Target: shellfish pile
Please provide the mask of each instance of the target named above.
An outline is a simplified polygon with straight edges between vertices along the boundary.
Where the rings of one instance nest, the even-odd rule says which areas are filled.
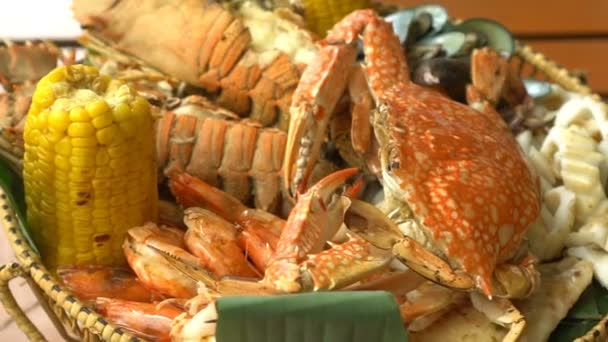
[[[152,0],[97,3],[75,0],[73,12],[86,31],[78,42],[88,50],[85,59],[63,58],[64,64],[83,63],[97,66],[104,74],[127,82],[150,102],[156,119],[155,136],[161,202],[159,220],[129,230],[122,248],[130,269],[116,269],[90,265],[65,265],[58,270],[59,279],[78,297],[89,302],[110,321],[150,340],[212,339],[215,332],[215,300],[232,295],[277,295],[312,291],[383,290],[393,294],[411,339],[429,341],[450,337],[465,341],[467,333],[506,341],[547,339],[594,277],[608,288],[608,270],[604,269],[608,246],[606,184],[608,177],[607,106],[595,98],[569,92],[550,82],[522,78],[512,63],[518,44],[505,26],[487,19],[453,20],[444,8],[436,4],[387,10],[354,8],[322,37],[309,30],[306,19],[289,3],[220,2],[191,0],[176,2]],[[0,154],[20,170],[23,153],[23,126],[35,82],[55,67],[61,52],[52,45],[9,45],[0,49],[0,79],[7,91],[0,99]],[[163,317],[162,324],[151,324],[155,317]]]

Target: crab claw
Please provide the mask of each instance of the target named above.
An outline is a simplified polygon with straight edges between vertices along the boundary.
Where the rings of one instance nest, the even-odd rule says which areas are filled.
[[[283,292],[298,292],[302,288],[298,280],[301,276],[299,263],[303,261],[308,254],[321,252],[325,244],[338,230],[343,223],[344,215],[350,204],[349,199],[336,193],[339,187],[343,186],[347,181],[358,173],[358,168],[350,168],[333,173],[327,176],[297,198],[296,205],[290,214],[279,240],[274,256],[270,261],[265,273],[264,283],[269,285]]]
[[[350,201],[347,197],[337,194],[338,188],[342,187],[347,181],[358,173],[358,168],[349,168],[332,173],[321,180],[302,195],[297,198],[297,203],[291,212],[277,246],[277,253],[295,247],[299,249],[299,253],[303,256],[309,253],[317,253],[321,251],[326,242],[335,234],[342,224],[344,219],[344,214],[350,205]]]
[[[319,157],[321,145],[325,137],[330,117],[336,105],[346,89],[351,62],[356,57],[356,47],[345,48],[344,46],[327,44],[321,48],[325,51],[318,57],[322,60],[313,66],[309,66],[303,74],[293,96],[293,100],[290,110],[291,119],[289,127],[287,144],[283,166],[283,177],[284,187],[291,196],[304,192],[315,164]]]

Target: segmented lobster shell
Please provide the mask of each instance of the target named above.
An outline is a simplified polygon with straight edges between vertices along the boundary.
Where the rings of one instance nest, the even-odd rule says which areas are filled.
[[[279,174],[281,168],[286,140],[286,134],[276,129],[269,128],[264,129],[253,123],[232,121],[218,118],[204,117],[183,113],[168,112],[158,121],[157,150],[158,162],[166,175],[176,171],[185,171],[233,195],[244,203],[249,203],[253,199],[256,207],[273,212],[277,211],[282,200],[281,186]]]
[[[278,49],[253,46],[252,34],[244,22],[228,9],[217,3],[210,1],[190,0],[171,2],[156,0],[125,0],[93,4],[89,1],[75,0],[74,5],[75,18],[89,30],[80,40],[83,45],[90,46],[102,42],[119,51],[131,55],[136,59],[169,75],[204,89],[221,106],[233,111],[243,117],[247,116],[267,126],[275,126],[287,131],[291,96],[299,81],[301,69],[291,57]],[[295,31],[300,29],[293,23],[289,28]],[[312,46],[312,39],[308,37],[308,45]],[[276,20],[283,20],[278,15]],[[275,33],[268,31],[268,35]]]

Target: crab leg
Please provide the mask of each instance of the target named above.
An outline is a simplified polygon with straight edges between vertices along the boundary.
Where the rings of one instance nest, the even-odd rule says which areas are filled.
[[[330,290],[347,286],[356,282],[375,272],[383,269],[387,267],[393,258],[391,253],[375,247],[359,237],[355,236],[350,236],[348,241],[338,245],[332,245],[332,248],[311,256],[300,266],[300,271],[303,277],[309,278],[314,291],[321,290]],[[305,286],[310,284],[304,282]]]
[[[496,51],[488,47],[480,49],[475,49],[472,54],[471,59],[471,71],[472,85],[467,86],[467,100],[470,105],[481,100],[488,101],[494,108],[502,98],[508,105],[513,106],[520,105],[527,101],[529,97],[522,80],[515,71],[509,67],[508,60],[504,58]]]
[[[536,268],[539,260],[529,252],[518,264],[511,264],[507,263],[498,265],[494,274],[494,288],[496,297],[507,298],[525,298],[532,294],[533,291],[538,288],[540,281],[540,274]]]
[[[408,267],[430,280],[452,288],[465,290],[475,287],[475,281],[465,272],[452,270],[449,264],[426,249],[413,239],[408,237],[403,237],[405,238],[393,247],[393,251],[399,260],[403,261]]]
[[[319,56],[319,61],[308,66],[294,94],[292,105],[290,126],[283,170],[285,186],[293,194],[303,191],[314,166],[319,156],[319,149],[325,135],[328,122],[337,102],[346,88],[348,82],[354,83],[348,88],[353,91],[356,104],[352,115],[358,116],[371,114],[361,109],[369,107],[367,95],[362,95],[361,76],[349,74],[355,61],[357,48],[356,41],[362,32],[366,58],[363,70],[367,75],[372,97],[378,103],[376,96],[399,82],[409,82],[409,72],[401,46],[397,39],[387,39],[386,32],[393,34],[389,24],[380,20],[369,20],[375,17],[372,10],[363,10],[352,13],[330,30],[322,45]],[[361,130],[369,120],[357,117],[353,119],[362,137],[352,138],[359,149],[366,140],[365,136],[367,132]],[[382,78],[377,71],[382,68]],[[380,49],[379,42],[385,43]]]
[[[393,251],[399,260],[403,261],[408,267],[430,280],[449,287],[456,289],[466,290],[474,287],[475,281],[470,275],[465,272],[453,270],[447,263],[427,250],[414,240],[406,236],[404,240],[399,242],[393,247]],[[498,265],[493,275],[492,288],[492,296],[500,298],[524,298],[530,295],[532,291],[536,288],[540,280],[540,275],[535,267],[537,260],[533,255],[527,254],[518,265],[514,265],[506,263]]]
[[[346,181],[359,173],[356,168],[342,170],[325,177],[302,195],[297,198],[297,202],[290,214],[277,246],[276,251],[266,271],[264,282],[282,291],[289,292],[296,292],[300,290],[300,286],[297,280],[299,276],[299,264],[307,254],[320,252],[325,244],[338,230],[343,223],[344,213],[351,202],[345,197],[337,195],[335,190],[344,185]]]
[[[402,319],[408,326],[408,330],[413,331],[419,331],[428,327],[456,306],[462,304],[469,296],[463,292],[452,291],[449,289],[430,282],[425,282],[413,291],[409,292],[404,296],[403,301],[400,305],[400,310]]]
[[[290,109],[291,118],[283,168],[284,189],[290,191],[292,196],[304,191],[315,164],[319,157],[321,145],[326,132],[330,117],[336,105],[346,89],[349,72],[356,55],[356,46],[348,46],[325,44],[319,56],[320,61],[308,67],[303,74],[295,91]]]
[[[369,114],[373,108],[373,100],[367,86],[365,77],[360,66],[355,66],[351,72],[351,76],[348,83],[348,89],[353,106],[352,109],[352,115],[351,138],[354,150],[362,155],[367,152],[372,143],[371,140],[373,137],[372,128]]]
[[[491,321],[500,325],[508,327],[509,331],[503,339],[503,342],[515,342],[521,334],[526,325],[525,317],[521,313],[511,302],[510,300],[503,298],[498,298],[491,300],[479,293],[473,292],[471,295],[471,302],[475,308],[486,315]]]

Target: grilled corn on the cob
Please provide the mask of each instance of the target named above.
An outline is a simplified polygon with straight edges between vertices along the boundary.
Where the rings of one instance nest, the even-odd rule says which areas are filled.
[[[127,229],[150,220],[155,221],[157,214],[157,199],[156,174],[152,116],[147,101],[125,84],[100,74],[94,67],[82,65],[60,66],[41,79],[37,85],[27,117],[24,132],[25,151],[23,171],[28,222],[34,239],[47,266],[51,269],[63,264],[96,264],[117,265],[125,262],[121,247]]]
[[[331,0],[327,1],[317,0],[300,0],[299,2],[304,11],[304,16],[309,28],[314,32],[322,36],[325,36],[328,30],[332,27],[345,16],[355,10],[366,8],[372,8],[372,4],[370,0]]]

